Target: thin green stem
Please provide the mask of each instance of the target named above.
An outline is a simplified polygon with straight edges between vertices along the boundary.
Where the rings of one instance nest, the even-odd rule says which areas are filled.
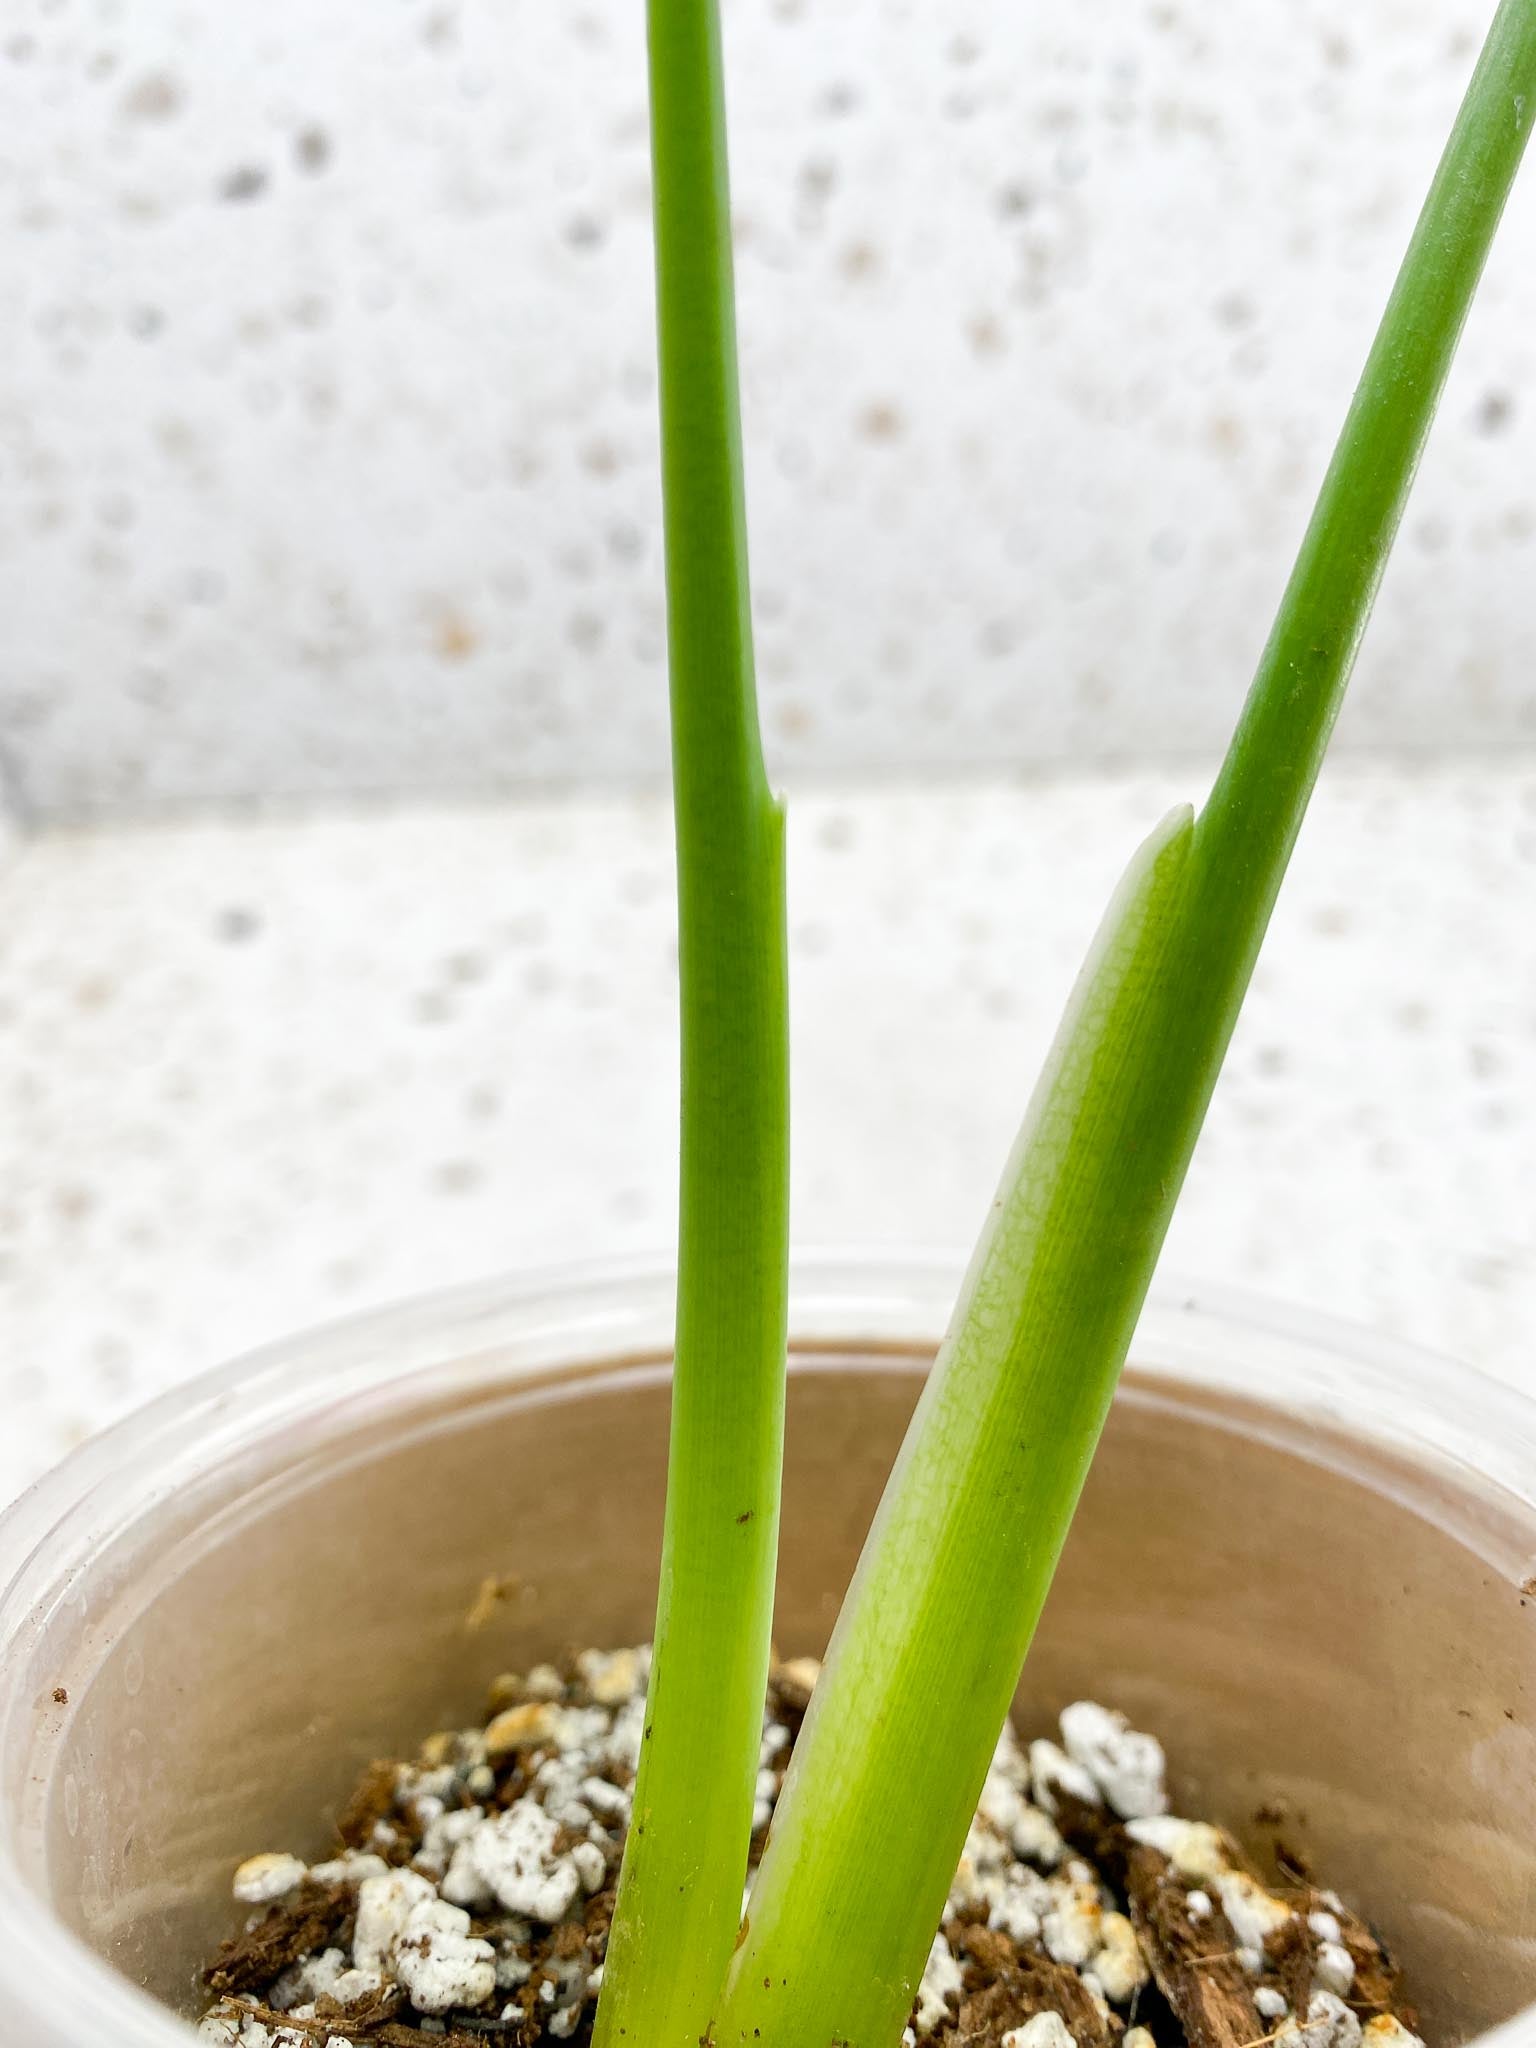
[[[682,1127],[679,1280],[667,1513],[647,1723],[596,2032],[599,2048],[698,2048],[736,1936],[749,1842],[770,1644],[782,1450],[788,1231],[788,1055],[782,815],[764,776],[755,700],[738,397],[720,32],[716,0],[650,0],[649,25],[658,322],[682,1014]]]
[[[1225,762],[1197,824],[1201,989],[1214,1014],[1201,1024],[1225,1048],[1321,763],[1463,326],[1536,114],[1536,0],[1501,0],[1421,213],[1355,395]]]
[[[1452,356],[1536,108],[1536,0],[1503,0],[1408,251],[1224,767],[1198,823],[1171,831],[1137,873],[1067,1018],[855,1578],[780,1803],[712,2035],[718,2048],[746,2042],[892,2048],[905,2018],[971,1812],[1126,1351],[1312,788]]]

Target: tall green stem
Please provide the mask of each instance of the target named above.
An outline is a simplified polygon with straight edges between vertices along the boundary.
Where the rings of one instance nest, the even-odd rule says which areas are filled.
[[[1503,0],[1401,270],[1226,762],[1201,817],[1153,847],[1065,1021],[947,1338],[866,1547],[790,1771],[712,2035],[713,2042],[892,2048],[904,2020],[980,1786],[1238,1014],[1474,289],[1536,110],[1536,0]]]
[[[737,1933],[750,1833],[770,1644],[782,1450],[788,1231],[788,1055],[782,815],[764,776],[755,700],[737,378],[720,27],[715,0],[650,0],[649,32],[660,386],[678,887],[682,1041],[682,1132],[679,1277],[668,1501],[647,1723],[597,2026],[598,2048],[698,2048]]]
[[[1224,1042],[1232,1026],[1318,771],[1452,359],[1536,113],[1536,0],[1502,0],[1426,199],[1351,406],[1226,760],[1198,823],[1196,845],[1203,903],[1201,978]]]

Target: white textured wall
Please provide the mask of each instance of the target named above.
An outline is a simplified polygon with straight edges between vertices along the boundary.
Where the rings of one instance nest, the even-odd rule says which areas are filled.
[[[0,736],[41,817],[235,795],[434,789],[658,768],[664,752],[640,0],[9,0],[0,40],[0,547],[5,587]],[[736,0],[728,7],[756,579],[768,721],[778,770],[1154,755],[1215,744],[1226,729],[1488,10],[1486,0],[1102,0]],[[1536,176],[1512,207],[1341,737],[1424,750],[1536,740]]]
[[[249,1345],[381,1300],[459,1280],[667,1245],[675,1216],[677,1046],[670,819],[664,794],[565,802],[393,807],[376,816],[158,824],[39,836],[10,870],[0,908],[0,1499],[102,1421]],[[1536,766],[1387,769],[1338,761],[1322,782],[1172,1231],[1169,1270],[1366,1320],[1494,1371],[1536,1396],[1536,919]],[[1182,766],[1111,778],[807,792],[789,807],[794,1237],[803,1245],[973,1242],[1073,976],[1123,860],[1163,810],[1200,789]]]

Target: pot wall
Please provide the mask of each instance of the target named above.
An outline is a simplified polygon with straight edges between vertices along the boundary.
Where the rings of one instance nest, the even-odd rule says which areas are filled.
[[[488,1679],[567,1647],[648,1635],[666,1445],[666,1375],[644,1368],[390,1416],[333,1458],[259,1475],[247,1499],[187,1501],[180,1541],[132,1562],[119,1609],[137,1608],[79,1703],[60,1754],[49,1836],[55,1898],[71,1923],[128,1974],[176,2005],[191,2000],[196,1969],[228,1926],[227,1872],[257,1846],[323,1851],[326,1815],[370,1757],[411,1749],[429,1729],[476,1720]],[[1113,1702],[1165,1736],[1175,1763],[1175,1808],[1218,1816],[1258,1847],[1273,1835],[1252,1821],[1261,1803],[1288,1811],[1282,1834],[1371,1912],[1410,1963],[1412,1990],[1436,2042],[1488,2026],[1536,1991],[1530,1900],[1536,1896],[1536,1627],[1517,1588],[1412,1508],[1244,1432],[1234,1414],[1163,1403],[1134,1385],[1119,1405],[1033,1655],[1020,1706],[1026,1726],[1084,1694]],[[805,1358],[794,1381],[778,1639],[785,1653],[821,1649],[920,1381],[917,1360],[859,1366]],[[480,1631],[466,1624],[484,1579],[505,1580],[509,1598]]]
[[[490,1677],[573,1645],[643,1638],[650,1628],[666,1434],[666,1363],[640,1336],[665,1327],[669,1281],[660,1274],[596,1278],[542,1295],[492,1291],[427,1303],[309,1339],[207,1381],[107,1437],[0,1526],[0,1622],[7,1634],[0,1718],[0,2038],[39,2048],[171,2048],[175,2030],[128,1983],[187,2013],[197,2008],[196,1968],[228,1926],[231,1866],[260,1846],[321,1852],[329,1818],[361,1765],[477,1715]],[[1168,1742],[1175,1806],[1220,1818],[1260,1851],[1275,1833],[1255,1813],[1279,1805],[1284,1839],[1375,1918],[1400,1953],[1435,2048],[1513,2019],[1505,2048],[1529,2048],[1523,2009],[1536,1995],[1536,1620],[1522,1586],[1536,1566],[1530,1416],[1502,1389],[1353,1335],[1217,1314],[1177,1296],[1148,1314],[1028,1667],[1019,1711],[1026,1728],[1083,1694],[1121,1706]],[[778,1641],[785,1654],[821,1648],[919,1385],[953,1275],[890,1266],[800,1288],[791,1326],[808,1334],[793,1367]],[[487,1578],[507,1594],[480,1629],[468,1621]]]

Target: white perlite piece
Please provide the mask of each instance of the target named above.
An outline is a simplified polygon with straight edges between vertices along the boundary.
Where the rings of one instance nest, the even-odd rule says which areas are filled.
[[[352,2044],[337,2035],[319,2036],[309,2027],[270,2027],[252,2013],[245,2000],[231,1998],[223,2001],[205,2016],[198,2026],[198,2037],[210,2048],[352,2048]],[[312,2007],[294,2014],[294,2018],[313,2019],[314,2013]]]
[[[1065,1857],[1065,1845],[1052,1820],[1037,1806],[1029,1802],[1018,1786],[994,1766],[986,1777],[977,1812],[1010,1845],[1017,1857],[1048,1869],[1054,1869]]]
[[[335,1995],[335,1988],[350,1971],[346,1952],[339,1948],[330,1948],[292,1967],[277,1981],[265,2002],[278,2011],[288,2012],[305,2005],[312,2005],[319,1997]]]
[[[1054,1961],[1079,1968],[1086,1965],[1099,1949],[1102,1912],[1096,1883],[1069,1882],[1053,1886],[1054,1904],[1042,1920],[1042,1935],[1047,1951]]]
[[[484,1819],[484,1810],[476,1805],[468,1808],[443,1813],[429,1822],[415,1860],[416,1866],[440,1878],[452,1866],[458,1848],[473,1835]],[[457,1899],[445,1888],[445,1894],[453,1903],[474,1904],[479,1900]]]
[[[1079,1701],[1064,1709],[1059,1720],[1067,1757],[1086,1770],[1104,1799],[1123,1820],[1162,1815],[1168,1807],[1164,1784],[1166,1767],[1163,1749],[1153,1736],[1133,1730],[1123,1714],[1110,1711],[1091,1701]]]
[[[435,2016],[460,2007],[472,2009],[489,2001],[496,1989],[495,1951],[489,1942],[470,1936],[470,1914],[437,1897],[414,1905],[394,1945],[393,1960],[396,1977],[419,2011]]]
[[[962,1973],[943,1934],[938,1932],[934,1937],[920,1983],[917,2001],[916,2023],[919,2033],[931,2033],[951,2015],[948,2000],[951,1995],[958,1999],[962,1989]]]
[[[758,1770],[755,1782],[752,1821],[752,1830],[755,1835],[768,1827],[778,1789],[778,1778],[772,1767]]]
[[[1106,2002],[1126,2004],[1148,1980],[1148,1970],[1131,1922],[1120,1912],[1104,1906],[1096,1880],[1076,1863],[1065,1876],[1045,1881],[1052,1904],[1041,1916],[1040,1929],[1045,1948],[1054,1961],[1078,1968],[1088,1988]]]
[[[1339,1941],[1325,1941],[1320,1944],[1314,1963],[1313,1985],[1316,1990],[1332,1993],[1341,1998],[1347,1998],[1353,1987],[1356,1973],[1354,1961],[1347,1948]]]
[[[1114,2004],[1126,2004],[1149,1980],[1149,1971],[1131,1921],[1116,1910],[1102,1913],[1099,1927],[1100,1947],[1090,1960],[1091,1972],[1107,2000]]]
[[[632,1806],[632,1793],[601,1778],[590,1776],[581,1780],[578,1786],[578,1793],[581,1800],[595,1815],[604,1820],[616,1822],[621,1829],[628,1827]]]
[[[802,1708],[807,1705],[819,1679],[822,1667],[819,1659],[808,1655],[791,1659],[776,1666],[773,1675],[784,1698]]]
[[[433,1899],[436,1895],[430,1880],[410,1870],[394,1870],[381,1877],[370,1877],[360,1886],[353,1946],[353,1965],[358,1970],[380,1971],[392,1961],[395,1944],[415,1906]]]
[[[548,1663],[541,1663],[531,1668],[523,1680],[523,1689],[532,1699],[560,1700],[564,1693],[564,1682],[558,1670]]]
[[[1215,1881],[1220,1902],[1240,1949],[1262,1950],[1267,1937],[1286,1925],[1294,1917],[1292,1909],[1274,1897],[1245,1872],[1228,1870],[1219,1874]]]
[[[1055,1868],[1066,1856],[1066,1846],[1050,1817],[1035,1805],[1025,1805],[1011,1830],[1012,1844],[1020,1859],[1048,1870]]]
[[[1392,2014],[1380,2014],[1366,2023],[1362,2033],[1364,2048],[1426,2048],[1422,2038],[1406,2027]]]
[[[382,1979],[376,1971],[353,1968],[344,1971],[338,1976],[331,1987],[329,1995],[341,2006],[350,2006],[382,1989]]]
[[[1189,1821],[1171,1816],[1156,1816],[1127,1822],[1127,1833],[1135,1840],[1158,1851],[1168,1859],[1177,1874],[1194,1883],[1217,1885],[1232,1866],[1220,1831],[1206,1823]]]
[[[568,1755],[551,1755],[540,1764],[534,1776],[532,1791],[535,1799],[558,1825],[580,1833],[591,1829],[595,1817],[581,1796],[581,1787],[590,1769],[591,1756],[578,1752]]]
[[[561,1920],[583,1887],[582,1871],[572,1854],[557,1851],[558,1823],[533,1797],[524,1797],[503,1813],[483,1822],[456,1851],[444,1894],[458,1872],[457,1893],[467,1889],[471,1871],[508,1911],[549,1926]]]
[[[1305,2022],[1292,2017],[1282,2022],[1275,2036],[1276,2048],[1361,2048],[1362,2030],[1358,2019],[1336,1995],[1323,1991],[1314,1994],[1309,2002]]]
[[[569,1853],[570,1861],[576,1870],[583,1889],[589,1896],[601,1888],[607,1874],[607,1860],[602,1850],[590,1842],[576,1844]]]
[[[1076,2040],[1060,2016],[1052,2011],[1034,2015],[1022,2025],[1005,2033],[1002,2038],[1001,2048],[1077,2048]]]
[[[638,1769],[645,1719],[645,1700],[643,1694],[630,1701],[615,1717],[609,1734],[593,1761],[597,1766],[615,1768],[633,1773]]]
[[[256,2019],[242,2003],[231,1999],[223,2002],[204,2016],[199,2025],[198,2037],[211,2048],[264,2048],[269,2038],[268,2029]]]
[[[988,1925],[1008,1935],[1016,1944],[1026,1944],[1040,1938],[1043,1911],[1049,1910],[1050,1893],[1028,1883],[1012,1883],[1005,1879],[998,1883],[989,1902]]]
[[[486,1728],[484,1738],[486,1757],[495,1760],[525,1749],[552,1749],[563,1755],[587,1749],[609,1734],[610,1716],[601,1708],[565,1707],[545,1701],[535,1701],[512,1707],[495,1717]]]
[[[270,1904],[285,1898],[300,1885],[308,1874],[308,1866],[294,1855],[282,1853],[266,1853],[253,1856],[239,1866],[233,1881],[233,1895],[238,1902],[254,1905]]]
[[[617,1707],[644,1690],[649,1676],[650,1651],[630,1648],[607,1652],[592,1650],[582,1651],[577,1658],[577,1669],[594,1702],[600,1707]]]
[[[1051,1741],[1041,1738],[1030,1743],[1029,1756],[1034,1801],[1053,1819],[1059,1810],[1055,1797],[1057,1791],[1064,1792],[1090,1806],[1102,1804],[1097,1785],[1090,1774]]]
[[[367,1877],[386,1874],[389,1866],[382,1857],[373,1854],[348,1850],[340,1856],[312,1866],[310,1874],[314,1881],[323,1885],[336,1884],[359,1884]]]
[[[516,1920],[503,1922],[497,1964],[497,1986],[499,1993],[514,1990],[526,1983],[532,1974],[532,1966],[525,1953],[532,1931],[529,1923]]]
[[[1050,1910],[1055,1898],[1047,1881],[1025,1865],[1014,1860],[1011,1844],[979,1810],[968,1837],[949,1895],[949,1910],[970,1913],[979,1907],[985,1910],[989,1925],[1008,1934],[1016,1943],[1038,1939],[1042,1914]]]

